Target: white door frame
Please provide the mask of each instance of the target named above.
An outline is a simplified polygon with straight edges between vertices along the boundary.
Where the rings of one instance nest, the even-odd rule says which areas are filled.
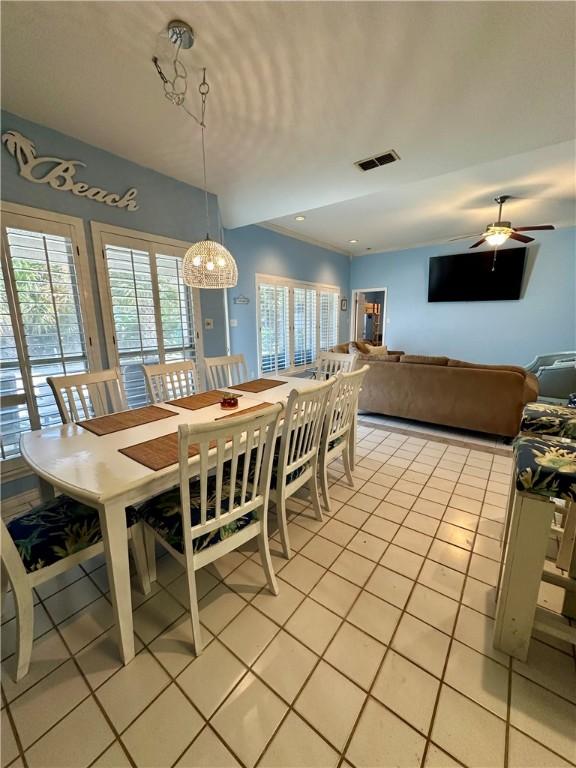
[[[350,340],[356,340],[356,329],[355,327],[357,314],[356,309],[358,294],[373,293],[384,292],[384,302],[382,314],[382,345],[385,345],[386,333],[387,306],[388,292],[387,287],[369,287],[367,288],[356,288],[351,291],[351,299],[352,305],[350,309]]]

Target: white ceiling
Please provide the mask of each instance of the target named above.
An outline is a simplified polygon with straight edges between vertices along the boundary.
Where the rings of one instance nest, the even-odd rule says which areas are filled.
[[[169,45],[162,33],[169,19],[183,17],[196,29],[196,46],[182,56],[191,69],[206,65],[212,88],[208,110],[209,189],[219,195],[225,225],[232,227],[265,221],[344,250],[397,248],[477,231],[493,217],[488,203],[496,193],[517,193],[526,198],[509,205],[513,223],[573,223],[574,138],[576,121],[574,41],[576,5],[559,2],[79,2],[6,2],[2,4],[2,103],[6,109],[184,181],[202,186],[198,129],[188,117],[163,98],[161,84],[150,60],[155,52],[166,65]],[[363,174],[354,167],[354,161],[393,148],[400,152],[401,162]],[[306,212],[306,222],[295,222],[293,215]],[[347,243],[358,237],[358,247]]]

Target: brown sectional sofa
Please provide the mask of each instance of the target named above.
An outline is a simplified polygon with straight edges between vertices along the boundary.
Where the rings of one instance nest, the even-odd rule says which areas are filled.
[[[416,356],[400,354],[383,354],[377,357],[372,354],[359,354],[355,365],[359,367],[368,363],[370,367],[365,378],[359,400],[359,409],[386,415],[510,437],[517,435],[524,405],[538,398],[538,382],[535,376],[519,367],[475,364],[443,357]]]
[[[538,398],[538,378],[523,369],[512,365],[484,365],[435,356],[413,355],[355,342],[334,347],[335,352],[358,352],[356,363],[358,368],[368,363],[370,367],[363,384],[358,405],[360,410],[392,416],[510,437],[517,435],[524,406]],[[362,350],[368,348],[371,352],[365,355]]]

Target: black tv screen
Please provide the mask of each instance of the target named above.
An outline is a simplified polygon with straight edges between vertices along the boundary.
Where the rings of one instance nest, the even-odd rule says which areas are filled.
[[[527,249],[523,248],[510,248],[494,251],[469,252],[429,258],[429,266],[428,302],[516,300],[520,298],[526,253]]]

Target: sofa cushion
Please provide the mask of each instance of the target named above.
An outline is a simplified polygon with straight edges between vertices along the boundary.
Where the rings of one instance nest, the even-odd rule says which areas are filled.
[[[501,371],[506,371],[519,373],[523,375],[527,375],[525,369],[519,366],[507,365],[495,365],[476,363],[453,359],[448,360],[448,367],[457,367],[466,368],[483,369]]]
[[[357,356],[359,361],[372,363],[375,362],[394,362],[396,363],[400,362],[400,355],[382,354],[384,355],[365,354],[361,354]]]
[[[372,357],[376,357],[378,358],[388,355],[387,348],[384,344],[383,346],[370,346],[368,352],[368,356]]]
[[[373,346],[367,342],[359,340],[351,341],[349,345],[349,349],[356,351],[362,354],[369,354],[369,351]]]
[[[400,359],[401,363],[408,363],[433,365],[447,366],[449,358],[440,356],[408,355],[402,355]]]

